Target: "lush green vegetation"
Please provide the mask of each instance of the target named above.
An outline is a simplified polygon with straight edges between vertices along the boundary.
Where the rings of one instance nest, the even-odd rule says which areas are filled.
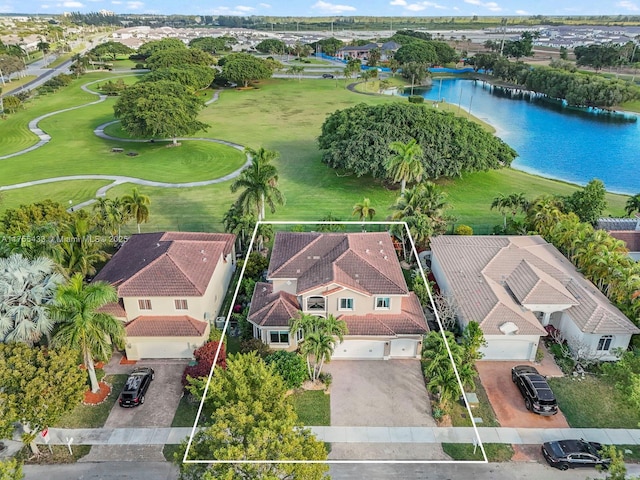
[[[109,414],[117,399],[127,379],[127,374],[117,374],[104,377],[103,381],[111,385],[111,392],[104,402],[98,405],[88,405],[82,404],[78,405],[71,411],[66,414],[54,425],[59,428],[99,428],[103,427]]]
[[[484,460],[480,446],[476,447],[472,444],[442,443],[442,450],[454,460],[465,461],[480,460]],[[505,462],[510,461],[514,453],[513,448],[507,444],[503,444],[483,443],[488,462]]]
[[[571,427],[576,428],[626,428],[637,425],[640,421],[640,411],[629,403],[622,393],[601,378],[594,376],[586,376],[585,378],[575,377],[549,378],[549,383],[557,398],[559,406]]]
[[[300,390],[293,393],[291,397],[296,412],[301,423],[306,426],[330,426],[330,395],[324,393],[324,390]]]

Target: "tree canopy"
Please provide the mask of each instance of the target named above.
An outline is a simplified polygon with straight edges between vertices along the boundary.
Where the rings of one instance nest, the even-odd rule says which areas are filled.
[[[136,56],[142,58],[147,58],[159,51],[163,50],[180,48],[186,50],[186,46],[181,40],[174,38],[164,38],[166,39],[151,41],[146,43],[140,46],[137,52]]]
[[[209,87],[215,78],[215,70],[208,66],[196,65],[181,65],[179,66],[164,67],[155,70],[145,75],[141,81],[149,81],[153,82],[163,80],[167,80],[179,83],[195,90],[199,90]]]
[[[376,106],[361,104],[330,114],[323,124],[318,146],[324,150],[322,160],[331,167],[351,171],[358,176],[371,175],[376,178],[386,178],[385,162],[389,155],[389,146],[393,141],[407,142],[414,138],[423,151],[424,178],[434,179],[443,176],[459,176],[464,172],[481,171],[509,166],[517,153],[501,140],[484,130],[476,124],[455,115],[413,104],[390,103]]]
[[[575,213],[582,222],[586,222],[595,225],[603,213],[607,206],[606,197],[606,190],[603,182],[597,179],[593,179],[584,187],[565,199],[565,209],[569,212]]]
[[[173,68],[181,68],[190,65],[196,65],[204,67],[208,67],[215,64],[215,59],[208,53],[202,50],[195,48],[187,49],[183,48],[162,49],[152,54],[146,61],[147,67],[152,70]]]
[[[209,126],[199,121],[196,117],[203,106],[202,100],[191,93],[185,86],[178,83],[166,80],[162,80],[155,82],[139,82],[126,89],[121,95],[114,106],[115,117],[121,120],[123,128],[130,134],[134,136],[150,138],[173,138],[175,143],[177,137],[192,134],[200,130],[205,129]]]
[[[398,49],[394,55],[394,57],[400,64],[404,64],[412,62],[423,64],[426,66],[434,64],[438,62],[438,56],[434,47],[430,44],[426,42],[415,41],[406,45],[405,45]]]
[[[246,86],[250,83],[254,81],[270,78],[273,73],[272,69],[267,61],[246,53],[236,53],[226,56],[222,70],[223,76],[230,81]]]
[[[276,39],[265,39],[256,45],[256,50],[262,53],[267,53],[271,54],[278,53],[284,53],[286,50],[286,45],[283,41]]]
[[[190,47],[202,50],[211,54],[217,54],[223,52],[231,51],[233,44],[237,44],[237,39],[229,36],[223,36],[219,37],[201,37],[193,39],[189,43]]]
[[[109,56],[112,60],[116,60],[118,55],[129,55],[134,51],[129,47],[122,43],[114,41],[107,41],[109,42],[102,43],[93,48],[88,52],[90,56],[96,57],[99,59],[101,59]]]

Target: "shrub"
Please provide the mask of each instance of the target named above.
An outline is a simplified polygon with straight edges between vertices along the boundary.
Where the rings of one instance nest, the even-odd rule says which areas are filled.
[[[143,69],[145,68],[145,64],[143,63],[136,63],[134,68],[137,69]]]
[[[281,350],[270,354],[265,357],[265,362],[269,365],[273,364],[276,372],[281,375],[287,388],[291,389],[300,387],[304,381],[308,378],[308,373],[304,359],[298,353]]]
[[[274,352],[260,340],[255,338],[252,338],[248,340],[242,340],[240,343],[240,353],[244,354],[252,352],[256,352],[260,357],[264,358]]]
[[[456,235],[464,235],[469,236],[473,235],[473,228],[467,225],[462,224],[460,225],[459,225],[455,228],[454,233]]]
[[[22,102],[17,96],[8,96],[3,99],[3,105],[5,113],[15,113],[21,106]]]
[[[332,382],[332,374],[327,372],[322,372],[324,373],[320,373],[319,378],[320,381],[328,388],[331,386]]]
[[[189,384],[188,377],[200,379],[198,378],[208,377],[212,367],[219,344],[219,341],[209,341],[194,351],[194,356],[196,360],[196,365],[190,365],[185,368],[182,377],[182,382],[183,388]],[[221,368],[226,368],[226,353],[224,344],[220,346],[220,351],[217,363],[217,366]]]
[[[209,337],[208,341],[211,342],[218,342],[223,339],[222,338],[222,330],[220,330],[216,328],[211,328]],[[223,342],[226,349],[227,343],[227,339],[228,333],[224,338]]]
[[[550,354],[554,355],[555,361],[564,374],[571,374],[575,367],[575,361],[567,356],[566,355],[562,345],[555,342],[549,347]]]
[[[245,277],[251,278],[257,281],[261,279],[263,273],[268,267],[269,260],[264,256],[257,252],[251,252],[248,257],[246,266],[245,271]],[[240,262],[238,262],[238,263],[241,268]]]
[[[407,98],[410,103],[414,103],[419,104],[424,103],[424,97],[423,97],[419,95],[411,95]]]

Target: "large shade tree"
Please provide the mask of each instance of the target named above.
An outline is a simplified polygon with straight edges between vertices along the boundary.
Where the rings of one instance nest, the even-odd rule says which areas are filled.
[[[320,480],[327,477],[328,465],[321,463],[279,463],[294,460],[313,460],[321,462],[327,459],[327,452],[324,446],[298,419],[282,379],[276,372],[275,365],[268,365],[254,353],[229,355],[226,369],[216,369],[205,400],[205,411],[213,412],[205,421],[206,426],[202,428],[194,435],[187,459],[200,460],[214,459],[222,462],[211,463],[182,463],[186,441],[175,458],[180,467],[180,478],[184,480],[217,479],[267,479]],[[201,389],[195,391],[191,392],[201,398],[203,393]],[[242,461],[256,461],[248,464]]]
[[[252,82],[269,78],[273,75],[273,71],[269,63],[265,60],[246,53],[234,53],[226,56],[222,68],[222,74],[227,80],[241,84],[246,88]]]
[[[209,125],[197,120],[197,116],[204,105],[202,100],[191,92],[189,88],[179,83],[167,80],[162,80],[154,82],[140,82],[128,88],[122,93],[114,106],[115,117],[121,120],[123,128],[133,136],[149,138],[172,138],[174,145],[177,145],[177,137],[193,134],[200,130],[205,130]]]
[[[233,182],[230,188],[233,193],[242,189],[237,201],[244,211],[254,213],[259,221],[264,220],[265,216],[266,204],[270,207],[272,214],[276,209],[276,205],[284,205],[286,199],[278,187],[278,170],[271,162],[279,157],[279,152],[260,147],[257,151],[247,147],[246,152],[251,158],[251,165],[245,169],[241,173]]]
[[[94,359],[105,361],[109,359],[113,350],[113,346],[121,347],[124,343],[125,331],[122,323],[110,314],[100,311],[101,307],[118,300],[114,287],[104,282],[96,282],[85,284],[82,275],[76,274],[70,280],[68,284],[60,287],[57,292],[54,303],[50,308],[52,317],[59,323],[53,339],[53,346],[66,346],[81,354],[89,376],[92,392],[98,392],[99,386],[95,371]]]
[[[62,276],[54,271],[54,264],[49,258],[41,257],[30,260],[19,254],[15,254],[5,258],[0,258],[0,341],[7,343],[12,342],[20,342],[29,345],[33,345],[44,339],[48,339],[53,330],[55,321],[49,313],[48,307],[53,301],[57,288],[64,280]]]

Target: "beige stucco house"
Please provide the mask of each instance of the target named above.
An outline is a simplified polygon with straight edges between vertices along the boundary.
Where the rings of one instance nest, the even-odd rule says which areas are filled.
[[[160,232],[132,235],[94,279],[109,282],[117,288],[119,303],[105,306],[104,310],[123,320],[127,334],[126,347],[127,358],[133,360],[144,358],[191,358],[194,350],[207,340],[211,324],[218,314],[235,268],[235,235],[225,234],[181,232]]]
[[[428,329],[422,308],[415,294],[408,289],[389,233],[299,233],[277,232],[267,274],[267,282],[257,282],[253,295],[248,320],[253,326],[253,334],[272,348],[294,350],[303,339],[301,332],[289,332],[289,321],[298,311],[323,317],[331,314],[346,322],[349,332],[342,343],[336,345],[332,358],[361,359],[416,358],[420,356],[422,339]]]
[[[459,309],[458,317],[463,327],[470,321],[479,322],[488,345],[483,350],[485,360],[534,360],[540,338],[548,334],[544,327],[556,329],[569,344],[600,360],[615,360],[614,350],[618,348],[627,349],[632,334],[640,333],[639,329],[628,319],[552,245],[539,236],[439,236],[431,239],[431,269],[442,292],[453,297]]]

